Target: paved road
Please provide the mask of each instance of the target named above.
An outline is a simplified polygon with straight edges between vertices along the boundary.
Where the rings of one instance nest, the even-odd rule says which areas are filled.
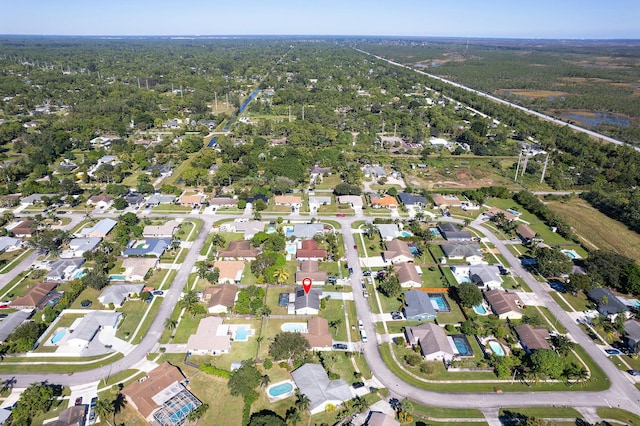
[[[608,390],[600,392],[527,392],[498,394],[488,393],[473,393],[451,394],[424,390],[405,383],[391,372],[382,359],[376,337],[373,318],[366,299],[363,295],[360,280],[363,276],[357,253],[353,248],[355,242],[351,227],[352,223],[360,219],[355,217],[341,218],[330,218],[340,223],[349,265],[353,270],[351,283],[358,316],[362,321],[369,338],[364,347],[366,360],[379,381],[389,388],[392,396],[411,399],[424,405],[457,408],[477,408],[485,410],[493,410],[499,407],[520,406],[546,406],[559,405],[577,407],[616,406],[640,414],[640,394],[636,388],[586,336],[566,313],[549,296],[543,284],[539,283],[526,271],[522,269],[519,262],[504,246],[490,230],[483,227],[481,221],[474,221],[473,226],[485,234],[490,241],[498,247],[506,258],[512,271],[523,278],[540,299],[567,329],[575,339],[603,369],[610,378],[613,386]],[[100,377],[126,370],[146,356],[148,352],[156,350],[157,342],[164,328],[164,321],[171,313],[195,263],[213,222],[221,219],[239,217],[230,215],[198,216],[204,223],[184,263],[166,296],[148,332],[134,351],[112,365],[70,375],[48,373],[45,377],[49,382],[69,386],[91,382]],[[14,379],[18,388],[43,379],[43,374],[25,374],[9,375],[0,375],[1,380]],[[288,220],[309,220],[309,216],[289,215]],[[453,217],[446,220],[461,223]],[[187,215],[175,215],[182,218]],[[171,215],[157,215],[165,217]]]

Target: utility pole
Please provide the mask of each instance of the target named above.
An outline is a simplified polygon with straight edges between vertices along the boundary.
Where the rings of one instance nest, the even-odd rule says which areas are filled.
[[[304,106],[302,106],[302,119],[304,122],[305,117]]]
[[[218,108],[217,97],[217,92],[214,92],[215,103],[215,107],[216,113]]]
[[[518,160],[516,172],[514,177],[514,181],[517,181],[517,179],[519,172],[520,165],[522,152],[520,152],[518,158]]]
[[[544,163],[544,164],[541,176],[540,183],[542,183],[544,179],[546,172],[547,167],[549,158],[549,153],[548,152]]]
[[[528,158],[529,158],[527,154],[525,153],[524,161],[522,169],[522,171],[521,175],[524,176],[528,162]]]

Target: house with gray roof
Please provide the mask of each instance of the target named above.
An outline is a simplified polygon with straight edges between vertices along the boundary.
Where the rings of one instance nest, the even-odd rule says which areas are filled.
[[[40,203],[43,202],[43,197],[52,198],[56,196],[56,194],[31,194],[31,195],[24,197],[20,200],[20,204],[27,206]]]
[[[118,312],[100,311],[93,311],[88,313],[85,317],[80,320],[70,332],[67,342],[68,346],[80,352],[88,346],[101,329],[108,329],[115,330],[122,318],[122,313]]]
[[[312,287],[308,293],[305,293],[303,287],[297,286],[295,290],[295,297],[294,306],[296,315],[318,315],[320,308],[320,297],[322,293],[321,289]]]
[[[12,251],[18,249],[22,246],[22,240],[16,238],[4,236],[5,237],[0,237],[0,253],[4,252],[5,251]]]
[[[625,336],[627,345],[634,353],[637,353],[640,346],[640,322],[635,320],[629,320],[624,323]]]
[[[324,227],[322,223],[305,223],[303,224],[295,224],[293,231],[291,235],[297,238],[305,240],[308,239],[313,239],[315,235],[324,233]]]
[[[354,397],[348,384],[343,379],[333,380],[329,380],[327,373],[320,364],[314,364],[308,363],[291,372],[291,376],[302,394],[306,395],[309,400],[309,410],[312,415],[325,411],[326,407],[330,404],[336,406]]]
[[[470,232],[466,231],[461,231],[459,227],[454,224],[450,223],[442,223],[438,225],[438,229],[445,240],[450,241],[471,241],[472,239]]]
[[[74,278],[77,273],[81,270],[85,260],[84,258],[68,258],[66,259],[60,259],[53,261],[50,265],[51,270],[47,273],[46,278],[49,281],[53,281],[57,282],[64,281],[68,281]]]
[[[483,254],[479,244],[475,243],[468,244],[460,243],[454,244],[441,244],[440,246],[448,260],[463,260],[470,264],[474,264],[482,262],[483,258]]]
[[[406,206],[420,207],[424,207],[426,205],[427,201],[426,197],[405,192],[398,193],[398,197],[402,204]]]
[[[160,258],[173,241],[171,238],[148,238],[143,240],[134,240],[129,243],[127,248],[123,252],[123,257],[135,256],[142,257],[146,257],[150,256]]]
[[[440,359],[450,360],[454,357],[455,353],[447,336],[443,328],[434,323],[429,322],[415,326],[405,328],[405,332],[408,342],[414,346],[418,344],[425,359],[429,361]]]
[[[420,321],[427,320],[432,320],[436,318],[436,312],[430,299],[428,293],[418,290],[409,290],[404,293],[405,297],[405,306],[403,309],[407,320],[416,320]]]
[[[363,200],[361,196],[357,195],[342,195],[337,197],[337,200],[339,204],[348,204],[353,208],[362,208],[363,206]]]
[[[90,238],[92,237],[105,238],[110,231],[114,228],[117,223],[114,219],[106,218],[101,220],[97,223],[91,227],[87,228],[83,228],[79,233],[80,236]]]
[[[615,296],[609,289],[599,287],[591,290],[587,293],[588,298],[595,302],[597,305],[597,309],[600,314],[606,317],[613,318],[621,313],[625,313],[629,311],[629,307]]]
[[[111,303],[117,308],[121,307],[128,298],[136,294],[140,294],[144,288],[144,284],[117,284],[113,285],[107,286],[98,297],[98,300],[107,308]]]
[[[60,255],[61,258],[65,258],[82,257],[85,252],[93,252],[100,243],[102,239],[98,237],[92,237],[86,238],[82,237],[70,240],[69,245],[69,249],[62,252]]]
[[[224,225],[228,226],[231,232],[238,232],[244,234],[243,238],[246,240],[250,240],[259,232],[264,231],[265,227],[265,223],[260,221],[250,220],[251,221],[239,222],[233,222],[221,225],[221,231]]]
[[[551,337],[547,329],[543,327],[533,327],[527,323],[514,327],[514,328],[519,338],[521,345],[527,353],[529,353],[534,350],[543,349],[550,349],[550,346],[547,340]]]
[[[329,196],[309,196],[309,202],[308,200],[309,208],[312,213],[317,212],[318,208],[323,205],[330,205],[333,199]]]
[[[390,241],[396,238],[400,235],[400,231],[397,224],[375,224],[378,230],[383,241]]]
[[[171,195],[153,194],[147,198],[146,202],[146,206],[150,207],[157,206],[161,204],[170,204],[175,203],[177,197],[175,195]]]
[[[499,274],[498,267],[493,265],[479,264],[469,266],[469,279],[480,288],[487,289],[494,289],[501,288],[503,281]]]
[[[128,206],[134,206],[138,207],[145,203],[145,198],[143,195],[135,193],[129,193],[124,197],[125,201],[130,205]]]
[[[22,309],[9,314],[0,322],[0,344],[4,343],[9,335],[19,326],[24,322],[30,318],[34,311],[34,309]]]
[[[373,166],[367,166],[363,167],[363,172],[366,178],[370,176],[377,179],[377,178],[386,177],[387,175],[386,170],[385,172],[384,167],[377,165]]]
[[[394,417],[382,412],[374,411],[370,411],[367,419],[365,425],[368,426],[400,426],[400,422],[395,419]]]

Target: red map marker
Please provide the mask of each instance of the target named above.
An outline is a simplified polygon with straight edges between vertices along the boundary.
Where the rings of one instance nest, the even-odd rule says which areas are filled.
[[[303,288],[305,292],[305,294],[308,294],[312,286],[312,279],[307,277],[308,278],[304,278],[302,282]]]

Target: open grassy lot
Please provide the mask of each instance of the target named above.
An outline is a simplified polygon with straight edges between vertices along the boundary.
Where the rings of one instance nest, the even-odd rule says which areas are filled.
[[[613,408],[598,408],[597,411],[598,415],[603,419],[611,420],[615,420],[627,425],[640,425],[640,416],[621,409]]]
[[[603,214],[580,199],[576,198],[568,201],[555,201],[546,203],[553,211],[561,215],[575,230],[582,240],[586,247],[594,249],[602,249],[615,251],[640,262],[640,235],[630,230],[623,224]]]
[[[121,339],[129,341],[130,338],[142,320],[144,315],[148,308],[150,309],[142,327],[138,333],[135,340],[131,340],[130,343],[135,344],[139,343],[145,334],[161,304],[161,300],[155,296],[152,300],[151,305],[141,300],[128,300],[119,311],[123,313],[124,318],[121,323],[116,332],[116,336]]]
[[[287,306],[283,307],[279,306],[279,295],[282,293],[290,293],[294,291],[294,286],[269,286],[265,289],[266,293],[266,304],[271,310],[271,315],[283,315],[287,314],[288,310]]]

